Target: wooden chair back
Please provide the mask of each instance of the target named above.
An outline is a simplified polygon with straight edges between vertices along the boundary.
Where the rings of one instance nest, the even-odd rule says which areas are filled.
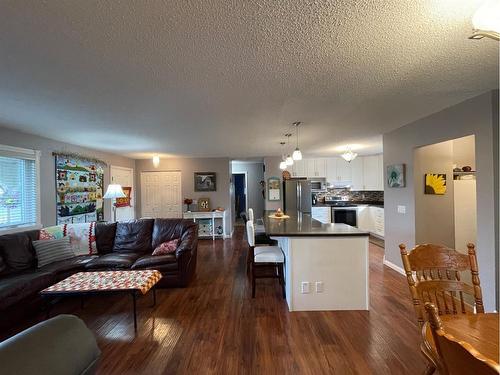
[[[441,280],[460,281],[460,272],[465,271],[470,271],[471,275],[474,300],[475,300],[476,312],[480,313],[484,312],[477,260],[474,245],[469,243],[467,255],[441,245],[427,244],[417,246],[408,253],[404,244],[399,244],[403,264],[414,306],[417,316],[419,324],[423,325],[425,318],[425,314],[423,310],[423,304],[417,291],[416,285],[422,281],[437,280]]]
[[[421,302],[425,304],[432,303],[437,309],[439,315],[448,314],[456,314],[460,313],[464,314],[471,311],[466,308],[466,303],[463,296],[466,294],[474,296],[474,288],[468,284],[461,281],[453,280],[426,280],[420,282],[416,285],[417,293]]]
[[[468,375],[472,374],[491,375],[500,373],[500,366],[494,362],[486,358],[477,351],[469,344],[459,340],[444,331],[437,307],[430,303],[426,303],[425,307],[428,317],[428,324],[430,325],[437,352],[440,358],[439,365],[439,373],[443,375]]]

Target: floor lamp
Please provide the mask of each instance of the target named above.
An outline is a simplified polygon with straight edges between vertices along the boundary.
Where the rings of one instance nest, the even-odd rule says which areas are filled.
[[[125,198],[126,196],[122,189],[121,185],[117,184],[109,184],[107,188],[106,192],[103,197],[105,199],[112,199],[113,221],[114,222],[116,222],[116,198]]]

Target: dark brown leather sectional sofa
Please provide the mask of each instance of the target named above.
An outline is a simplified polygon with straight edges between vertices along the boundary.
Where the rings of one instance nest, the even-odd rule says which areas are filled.
[[[159,287],[185,287],[194,275],[196,266],[198,235],[197,225],[191,221],[179,219],[141,219],[128,222],[108,223],[96,223],[96,240],[98,255],[78,256],[72,259],[57,262],[38,268],[35,252],[31,241],[38,239],[39,231],[29,231],[0,236],[0,315],[4,324],[9,316],[23,315],[36,300],[39,291],[77,272],[84,271],[118,269],[155,269],[160,271],[163,277],[158,284]],[[152,256],[153,249],[161,243],[176,238],[180,239],[179,245],[175,253],[161,256]]]

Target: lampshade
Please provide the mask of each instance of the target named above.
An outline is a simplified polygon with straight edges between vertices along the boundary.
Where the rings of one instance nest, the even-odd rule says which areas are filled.
[[[285,162],[287,166],[292,166],[294,162],[292,157],[289,154],[286,158]]]
[[[500,40],[500,0],[487,0],[479,7],[475,13],[472,18],[472,22],[474,30],[474,33],[471,38],[475,39],[479,39],[485,36],[492,38],[496,40]]]
[[[300,149],[296,148],[298,149],[295,149],[292,155],[292,159],[296,161],[302,160],[302,154],[300,150]]]
[[[121,198],[125,198],[126,196],[122,189],[121,185],[117,184],[109,184],[107,188],[106,192],[103,198],[108,199]]]
[[[281,161],[279,165],[280,170],[285,170],[287,167],[287,165],[285,161]]]

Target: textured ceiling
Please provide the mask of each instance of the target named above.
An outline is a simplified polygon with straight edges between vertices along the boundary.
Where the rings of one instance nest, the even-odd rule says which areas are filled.
[[[467,39],[471,32],[470,18],[481,0],[386,0],[285,1],[271,0],[238,1],[218,0],[188,1],[62,1],[2,0],[0,7],[0,124],[60,140],[137,157],[147,157],[154,151],[165,155],[249,157],[280,154],[278,143],[293,121],[302,120],[301,143],[306,155],[327,155],[338,153],[337,147],[348,142],[359,144],[365,154],[380,150],[382,133],[498,86],[498,43],[492,40],[475,41]]]

